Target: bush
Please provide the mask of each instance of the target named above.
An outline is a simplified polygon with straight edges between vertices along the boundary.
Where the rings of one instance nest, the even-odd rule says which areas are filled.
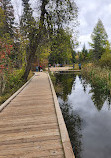
[[[111,53],[104,53],[101,58],[100,61],[100,65],[103,67],[107,67],[111,68]]]
[[[11,73],[13,74],[7,74],[6,81],[5,89],[3,93],[0,97],[0,104],[1,104],[6,100],[14,93],[26,82],[22,79],[22,76],[24,72],[24,70],[22,69],[18,70],[15,70]],[[33,76],[33,72],[32,71],[29,73],[28,80]]]

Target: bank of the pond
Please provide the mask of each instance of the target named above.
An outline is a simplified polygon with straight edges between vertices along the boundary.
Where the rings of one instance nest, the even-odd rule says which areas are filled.
[[[101,90],[105,91],[109,91],[109,92],[111,96],[111,70],[107,68],[103,67],[105,68],[98,67],[100,66],[93,64],[84,64],[81,71],[83,77],[84,75],[91,83],[99,88],[101,88]]]
[[[0,105],[3,103],[15,93],[18,89],[22,87],[25,83],[22,79],[18,78],[13,80],[13,78],[8,81],[11,82],[7,84],[9,85],[7,86],[5,91],[0,97]],[[31,70],[28,77],[28,81],[33,75],[33,73]]]

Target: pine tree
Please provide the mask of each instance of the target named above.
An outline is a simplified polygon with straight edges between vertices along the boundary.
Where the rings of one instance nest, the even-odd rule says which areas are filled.
[[[88,53],[87,49],[86,48],[85,43],[82,50],[82,52],[84,60],[85,61],[87,57]]]
[[[13,7],[11,3],[11,0],[2,0],[1,3],[2,9],[4,10],[5,18],[4,33],[9,33],[11,37],[14,35],[14,27],[13,29],[14,21],[14,12]]]
[[[92,40],[93,43],[89,44],[92,46],[95,59],[97,60],[101,58],[101,56],[104,52],[105,50],[106,44],[108,37],[107,33],[106,32],[103,24],[101,20],[99,19],[97,23],[91,36]]]
[[[28,36],[29,38],[29,34],[32,30],[34,26],[35,28],[35,19],[33,17],[33,11],[31,7],[30,8],[29,0],[22,0],[24,9],[23,10],[23,14],[21,18],[20,25],[22,35],[26,36],[27,37]]]
[[[3,36],[4,32],[3,33],[5,22],[4,24],[5,20],[5,17],[3,9],[0,7],[0,38]]]

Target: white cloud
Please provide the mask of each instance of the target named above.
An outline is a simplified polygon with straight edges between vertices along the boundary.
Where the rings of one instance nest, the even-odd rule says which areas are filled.
[[[79,8],[79,19],[80,23],[79,30],[79,42],[81,43],[78,49],[80,50],[81,49],[83,44],[86,43],[87,48],[89,48],[88,42],[90,42],[91,41],[90,36],[93,31],[94,28],[99,18],[101,19],[103,23],[107,33],[109,37],[110,42],[111,40],[111,19],[110,21],[111,17],[111,1],[109,0],[76,0],[76,2]]]
[[[88,42],[92,42],[91,41],[90,35],[91,36],[90,34],[85,34],[87,35],[81,35],[78,40],[80,41],[80,44],[78,48],[76,49],[79,51],[82,49],[84,44],[85,44],[86,48],[89,48],[90,47]]]
[[[13,5],[15,14],[15,18],[16,22],[19,22],[20,21],[20,17],[22,14],[22,9],[23,9],[22,5],[22,1],[20,0],[11,0],[11,1]]]

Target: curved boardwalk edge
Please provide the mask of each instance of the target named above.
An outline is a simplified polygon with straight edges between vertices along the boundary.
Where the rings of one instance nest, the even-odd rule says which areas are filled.
[[[29,80],[17,91],[8,99],[2,104],[0,106],[0,112],[14,99],[24,88],[28,85],[35,76],[34,74],[30,79],[31,80]]]
[[[65,156],[65,158],[75,158],[72,148],[71,144],[67,130],[63,117],[61,111],[58,101],[54,88],[53,84],[49,75],[48,73],[48,75],[49,81],[52,93],[55,106],[55,108],[57,116],[59,126],[62,142]]]

